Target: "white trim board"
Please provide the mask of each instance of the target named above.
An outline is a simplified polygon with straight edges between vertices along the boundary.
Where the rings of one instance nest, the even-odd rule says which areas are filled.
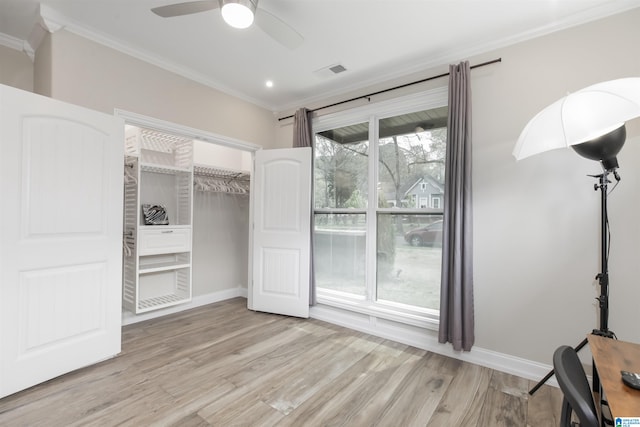
[[[25,41],[9,35],[5,33],[0,32],[0,45],[5,46],[5,47],[19,51],[22,51],[24,46]]]
[[[450,344],[439,344],[437,334],[430,330],[411,327],[400,323],[389,321],[371,316],[348,312],[324,305],[317,305],[310,308],[310,317],[316,319],[412,346],[421,349],[482,366],[534,381],[539,381],[554,367],[514,356],[474,346],[470,352],[462,352],[454,351]],[[545,383],[558,388],[557,380],[553,377]]]
[[[254,152],[263,148],[252,143],[203,130],[186,126],[171,122],[116,108],[114,111],[115,116],[123,119],[127,125],[139,126],[169,133],[180,136],[244,151]]]

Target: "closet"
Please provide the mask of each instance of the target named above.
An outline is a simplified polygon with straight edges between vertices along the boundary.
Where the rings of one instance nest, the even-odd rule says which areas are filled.
[[[127,125],[125,137],[125,159],[123,261],[123,322],[126,324],[238,296],[247,297],[249,254],[250,182],[251,152],[197,139],[191,132],[169,132],[148,127]]]
[[[123,304],[126,309],[137,314],[191,301],[191,249],[192,227],[193,159],[193,140],[152,130],[128,127],[125,136],[124,256],[123,269]]]
[[[249,262],[250,186],[250,174],[248,170],[242,170],[242,166],[227,162],[223,162],[219,155],[205,165],[198,163],[194,169],[194,189],[193,290],[197,298],[218,300],[247,295]],[[224,163],[226,167],[217,166]],[[198,162],[206,160],[199,158]]]
[[[127,123],[124,250],[123,325],[236,297],[246,297],[249,309],[303,317],[308,317],[311,162],[311,148],[260,150],[258,146],[233,139],[127,113],[118,112]],[[145,224],[143,205],[155,206],[155,224]]]

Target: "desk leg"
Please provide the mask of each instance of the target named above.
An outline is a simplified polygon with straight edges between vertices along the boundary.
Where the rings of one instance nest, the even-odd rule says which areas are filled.
[[[603,415],[602,406],[601,401],[602,403],[602,394],[600,386],[600,382],[595,362],[592,358],[592,393],[596,404],[596,408],[598,413],[598,418],[600,421],[600,426],[603,427],[605,426]]]
[[[600,421],[600,426],[605,427],[611,424],[606,423],[608,421],[612,422],[605,417],[604,407],[607,406],[608,408],[608,403],[605,399],[606,397],[603,392],[595,363],[592,358],[593,367],[592,372],[592,388],[593,392],[594,400],[596,404],[596,409],[598,413],[598,417]]]

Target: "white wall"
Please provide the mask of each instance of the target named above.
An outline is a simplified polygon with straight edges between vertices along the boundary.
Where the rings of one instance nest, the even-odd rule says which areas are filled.
[[[598,324],[595,298],[600,292],[593,279],[599,271],[599,193],[594,191],[595,180],[586,175],[600,173],[598,163],[583,159],[569,149],[542,154],[516,163],[511,153],[521,130],[539,110],[570,92],[600,81],[640,75],[640,58],[637,54],[637,43],[640,38],[640,10],[636,10],[470,58],[471,65],[502,57],[502,63],[472,70],[473,128],[474,270],[475,292],[476,348],[550,365],[553,349],[562,344],[576,345]],[[608,200],[612,236],[610,266],[610,327],[621,339],[640,342],[640,329],[637,317],[640,294],[640,191],[640,118],[627,125],[628,139],[619,158],[622,181]],[[278,138],[283,146],[291,146],[291,119],[278,124]],[[421,76],[408,76],[401,81],[388,82],[387,87],[441,73],[439,69],[425,71]],[[446,78],[414,87],[414,91],[437,85],[447,85]]]
[[[33,72],[34,68],[31,60],[25,53],[2,45],[0,45],[0,84],[4,84],[28,91],[33,91]]]
[[[249,225],[249,195],[243,195],[194,191],[193,236],[193,269],[192,280],[194,297],[205,295],[230,289],[242,288],[246,290],[248,283]]]
[[[250,152],[211,143],[195,140],[194,143],[194,163],[218,167],[238,171],[251,172],[251,160],[252,156]]]

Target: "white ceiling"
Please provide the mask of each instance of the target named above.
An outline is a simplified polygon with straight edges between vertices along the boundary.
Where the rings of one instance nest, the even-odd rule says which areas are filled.
[[[230,28],[223,22],[218,9],[181,17],[161,18],[150,12],[150,8],[178,2],[180,0],[44,0],[43,14],[70,31],[111,46],[200,82],[255,103],[276,112],[291,110],[325,98],[433,67],[455,62],[499,47],[640,6],[637,0],[260,0],[258,6],[282,19],[304,36],[304,43],[298,49],[290,50],[280,45],[255,26],[242,30]],[[28,38],[38,19],[38,0],[0,0],[0,43],[17,47]],[[343,65],[348,71],[335,75],[324,76],[317,71],[337,64]],[[274,82],[272,89],[265,86],[267,78]]]

